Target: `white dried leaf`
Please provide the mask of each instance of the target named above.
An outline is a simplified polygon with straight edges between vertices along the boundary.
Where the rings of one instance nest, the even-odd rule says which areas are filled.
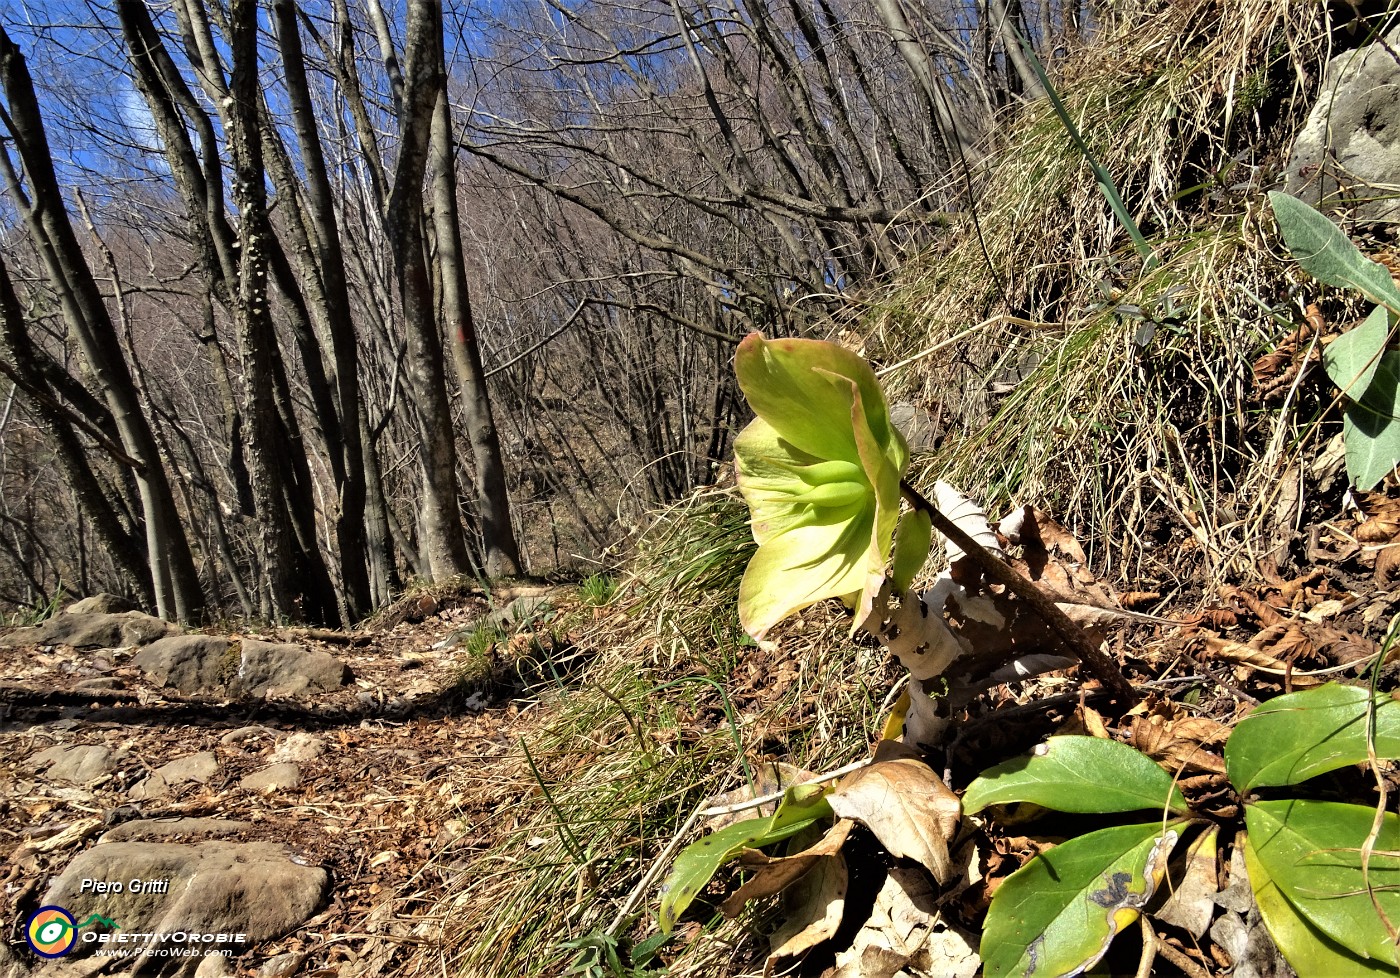
[[[1002,551],[995,533],[989,525],[984,511],[968,497],[949,484],[939,480],[934,487],[934,503],[941,512],[960,529],[992,554],[1000,555]],[[945,546],[950,565],[955,564],[966,555],[961,549],[945,538]]]

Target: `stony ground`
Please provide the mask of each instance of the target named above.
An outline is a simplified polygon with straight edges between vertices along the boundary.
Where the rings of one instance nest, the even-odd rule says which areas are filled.
[[[460,641],[494,606],[545,613],[534,593],[468,593],[410,598],[363,632],[350,635],[299,630],[161,638],[162,625],[138,614],[67,616],[60,632],[12,632],[0,652],[0,873],[6,934],[0,949],[0,976],[126,973],[136,960],[81,954],[103,936],[181,930],[247,935],[243,941],[223,942],[232,955],[149,960],[144,967],[164,973],[370,975],[392,970],[413,946],[432,939],[432,923],[421,916],[446,879],[464,869],[472,851],[491,841],[477,800],[462,795],[451,770],[480,769],[502,755],[527,723],[513,706],[490,706],[479,685],[461,679],[480,670]],[[79,924],[80,948],[49,962],[32,955],[24,937],[31,913],[50,903],[65,907]],[[134,894],[131,879],[172,880],[168,894]],[[82,924],[94,911],[118,923],[115,931]],[[89,891],[113,880],[124,883],[122,894]]]

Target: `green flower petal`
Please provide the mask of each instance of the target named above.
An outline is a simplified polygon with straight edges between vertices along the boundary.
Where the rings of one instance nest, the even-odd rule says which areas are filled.
[[[753,535],[760,548],[747,569],[740,591],[740,617],[747,631],[759,638],[781,618],[827,597],[842,597],[857,606],[858,622],[882,582],[898,515],[901,476],[909,458],[904,440],[890,424],[884,399],[870,366],[850,352],[828,343],[806,340],[767,341],[755,333],[743,341],[735,364],[742,390],[759,417],[735,441],[738,484],[751,510]]]

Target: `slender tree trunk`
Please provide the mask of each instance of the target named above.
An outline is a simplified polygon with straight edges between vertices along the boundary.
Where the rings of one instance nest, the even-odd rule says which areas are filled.
[[[332,345],[342,445],[329,447],[343,454],[343,479],[337,487],[339,499],[336,528],[341,572],[349,618],[354,622],[368,613],[371,604],[370,585],[366,563],[366,493],[357,348],[334,199],[306,77],[295,6],[290,0],[275,0],[274,5],[293,121],[301,153],[324,298],[324,320]]]
[[[497,432],[487,388],[472,312],[461,246],[456,187],[456,161],[449,108],[445,88],[439,94],[433,118],[434,218],[445,328],[460,386],[460,399],[476,466],[477,507],[480,519],[484,569],[488,576],[519,575],[522,569],[511,520],[509,495]]]
[[[162,461],[146,417],[141,413],[137,394],[108,312],[71,225],[52,164],[52,157],[32,84],[23,56],[0,26],[0,82],[8,99],[10,133],[19,151],[35,202],[32,208],[16,200],[24,213],[35,245],[44,259],[52,286],[59,295],[65,318],[78,339],[101,395],[111,411],[127,452],[142,463],[136,478],[146,522],[148,557],[159,615],[193,622],[203,610],[204,600],[188,542],[180,522]]]
[[[239,209],[238,246],[239,264],[235,312],[249,425],[248,459],[259,528],[259,542],[271,617],[301,616],[296,599],[301,589],[294,579],[291,530],[282,481],[283,460],[278,458],[280,423],[274,398],[274,358],[276,347],[269,305],[268,272],[268,241],[272,233],[266,210],[264,171],[258,125],[257,20],[256,0],[232,0],[230,11],[230,46],[232,58],[231,103],[227,110],[228,139],[235,170],[234,199]]]
[[[418,405],[420,459],[423,471],[423,495],[419,509],[420,555],[432,579],[438,580],[467,572],[469,564],[459,512],[455,441],[445,383],[444,354],[437,327],[431,278],[426,258],[423,210],[423,195],[434,108],[444,83],[441,4],[432,0],[409,0],[402,107],[399,123],[401,142],[386,217],[389,240],[394,257],[407,336],[408,373]]]

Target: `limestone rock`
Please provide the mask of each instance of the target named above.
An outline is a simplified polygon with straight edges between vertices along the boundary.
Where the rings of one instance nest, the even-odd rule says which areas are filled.
[[[254,640],[243,640],[242,656],[237,675],[237,685],[240,691],[263,697],[291,696],[306,692],[328,691],[338,688],[350,679],[350,669],[331,654],[297,645],[266,643]]]
[[[173,688],[185,694],[211,691],[223,686],[237,674],[238,654],[227,639],[200,635],[182,635],[164,638],[142,649],[132,659],[130,663],[155,683]]]
[[[221,837],[237,835],[252,828],[252,824],[248,822],[207,817],[184,817],[171,819],[139,819],[122,823],[101,836],[100,843],[124,841],[169,841],[173,839],[199,837]]]
[[[8,945],[0,944],[0,978],[26,978],[30,974],[29,970],[23,963],[10,949]],[[288,972],[281,972],[279,976]]]
[[[147,800],[165,797],[174,786],[190,783],[205,784],[217,771],[216,755],[211,751],[204,751],[169,762],[152,773],[149,777],[132,788],[128,796],[135,800]]]
[[[300,785],[301,771],[297,764],[286,762],[272,764],[258,771],[245,776],[240,781],[240,786],[247,790],[268,793],[292,789]]]
[[[178,626],[139,612],[129,612],[122,614],[85,613],[71,613],[57,615],[38,625],[15,630],[0,638],[0,646],[12,647],[30,645],[66,645],[78,648],[107,648],[143,645],[179,631]]]
[[[268,643],[250,639],[232,641],[217,637],[184,635],[163,639],[139,651],[131,662],[153,681],[188,694],[217,691],[265,697],[286,697],[306,693],[332,690],[344,684],[350,676],[348,667],[332,655],[297,645]]]
[[[1326,68],[1320,96],[1295,144],[1288,163],[1287,192],[1325,210],[1342,202],[1358,204],[1354,215],[1361,221],[1400,223],[1400,96],[1400,27],[1378,42],[1334,57]]]
[[[30,769],[43,774],[46,779],[64,781],[76,784],[88,784],[112,772],[123,757],[104,745],[55,745],[29,758]]]
[[[311,734],[299,731],[293,733],[275,747],[272,754],[272,760],[278,762],[304,763],[315,760],[322,754],[325,748],[325,741]]]
[[[323,902],[330,880],[325,869],[297,864],[284,847],[267,842],[241,843],[215,841],[192,844],[149,842],[103,842],[79,854],[45,893],[42,904],[62,906],[80,922],[96,912],[120,926],[111,934],[136,938],[128,943],[104,946],[144,950],[184,946],[208,951],[229,948],[236,956],[255,944],[284,935],[309,918]],[[194,974],[208,955],[152,959],[151,966],[179,961],[181,974]],[[64,961],[89,956],[102,944],[83,941]],[[212,939],[177,943],[162,935],[212,935]],[[121,969],[131,971],[138,962],[134,954]],[[94,892],[94,882],[105,885],[106,892]]]
[[[63,611],[68,614],[115,614],[129,612],[138,610],[138,606],[129,599],[107,593],[98,593],[78,600],[67,606]]]

